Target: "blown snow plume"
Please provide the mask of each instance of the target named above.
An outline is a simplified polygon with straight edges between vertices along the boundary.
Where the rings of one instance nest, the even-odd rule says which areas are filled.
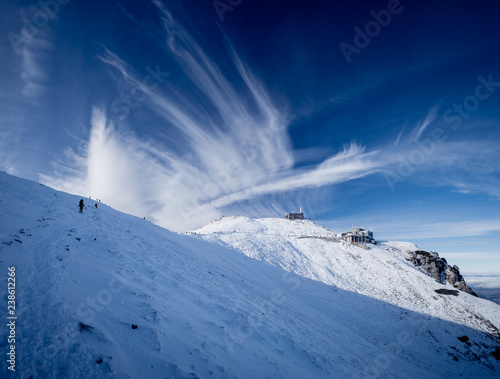
[[[95,107],[92,114],[89,138],[81,152],[67,149],[67,162],[54,164],[56,175],[42,175],[42,182],[54,188],[75,193],[85,193],[104,200],[119,209],[151,220],[172,230],[185,231],[198,227],[226,213],[237,213],[253,214],[258,209],[270,214],[283,213],[283,201],[271,201],[261,206],[266,197],[290,191],[333,184],[361,177],[372,173],[382,165],[375,152],[368,153],[359,145],[351,144],[317,164],[304,165],[297,158],[298,154],[292,148],[288,132],[290,120],[285,101],[271,95],[235,52],[230,42],[226,39],[225,62],[228,67],[224,71],[162,3],[155,1],[164,37],[164,53],[179,67],[176,78],[160,65],[146,68],[150,79],[146,80],[116,54],[105,48],[99,59],[116,76],[119,87],[140,94],[141,102],[114,114],[115,105]],[[130,132],[125,118],[139,106],[153,112],[164,126],[165,134],[148,135],[148,125],[144,125],[140,135]]]

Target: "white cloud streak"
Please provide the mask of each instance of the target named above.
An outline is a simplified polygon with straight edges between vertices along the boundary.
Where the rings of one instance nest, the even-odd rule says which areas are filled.
[[[21,60],[21,71],[20,75],[23,83],[22,94],[28,98],[35,99],[43,95],[48,78],[46,71],[48,65],[48,61],[53,47],[52,43],[47,39],[40,37],[29,39],[23,45],[23,46],[16,51]]]
[[[418,141],[422,134],[432,122],[436,119],[437,113],[437,107],[434,107],[427,115],[425,119],[415,128],[414,133],[414,141]]]
[[[285,177],[276,179],[275,181],[252,187],[243,191],[234,193],[211,202],[210,205],[220,207],[239,201],[248,199],[263,195],[311,187],[316,187],[339,183],[361,177],[375,172],[381,164],[370,158],[375,156],[377,152],[364,153],[364,149],[354,144],[314,168],[301,173],[290,171],[286,173]]]
[[[230,46],[229,50],[237,74],[238,88],[223,75],[213,61],[180,25],[176,24],[170,14],[161,3],[156,3],[161,11],[168,49],[174,53],[190,80],[209,103],[214,115],[208,112],[206,103],[190,105],[191,99],[182,97],[167,81],[158,89],[147,87],[124,61],[107,49],[100,58],[102,62],[116,70],[130,87],[142,89],[148,99],[143,102],[183,136],[181,152],[175,152],[163,143],[140,140],[136,135],[116,127],[106,116],[102,109],[97,108],[93,111],[89,143],[83,156],[68,149],[66,156],[72,171],[68,173],[66,165],[55,164],[55,169],[63,171],[58,177],[42,176],[43,183],[71,192],[87,193],[123,210],[138,215],[143,215],[164,226],[177,231],[192,229],[221,215],[224,209],[246,200],[279,192],[340,182],[369,174],[380,165],[374,161],[374,153],[368,153],[356,145],[351,145],[318,166],[298,169],[294,167],[295,162],[287,131],[288,119],[285,112],[278,109],[262,85],[248,70]]]
[[[366,215],[367,217],[360,215],[358,217],[365,220],[365,223],[376,226],[377,233],[384,233],[383,238],[387,238],[393,240],[403,240],[407,241],[427,239],[435,239],[439,238],[450,239],[455,238],[485,236],[491,233],[500,232],[500,219],[479,219],[473,220],[451,221],[429,222],[429,219],[435,219],[440,216],[428,214],[416,214],[410,213],[402,215],[399,212],[395,213],[388,212],[382,217],[391,221],[385,221],[372,215]],[[336,220],[331,223],[350,225],[350,220]]]
[[[384,150],[369,151],[355,144],[351,144],[316,166],[301,167],[294,154],[287,130],[289,119],[286,112],[286,107],[272,99],[264,87],[239,58],[232,47],[228,44],[229,55],[235,71],[231,81],[223,74],[215,63],[182,26],[177,23],[161,2],[154,1],[161,15],[165,34],[165,46],[176,58],[197,91],[197,96],[186,97],[165,79],[157,88],[146,86],[141,78],[117,55],[107,50],[99,57],[103,63],[120,74],[120,80],[131,88],[139,88],[145,95],[141,105],[155,111],[176,134],[176,147],[166,140],[150,141],[124,130],[124,126],[107,117],[103,109],[95,108],[92,115],[89,141],[83,154],[70,149],[66,150],[66,163],[54,163],[55,175],[41,177],[43,183],[69,192],[90,195],[96,197],[121,210],[147,218],[174,231],[191,230],[224,214],[236,210],[251,215],[256,208],[252,200],[282,192],[318,187],[340,183],[396,167],[399,155],[407,151],[409,145],[398,137],[398,144]],[[444,143],[435,153],[427,155],[421,170],[436,162],[443,166],[455,163],[452,156],[441,162]],[[424,122],[414,129],[412,140],[418,140],[435,117],[431,111]],[[277,212],[284,210],[279,204],[267,204]]]

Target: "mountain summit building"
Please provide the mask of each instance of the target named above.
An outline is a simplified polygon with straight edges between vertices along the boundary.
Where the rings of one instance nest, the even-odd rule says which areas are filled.
[[[376,242],[374,238],[373,237],[373,232],[371,231],[366,230],[362,228],[353,228],[346,232],[342,233],[341,237],[344,240],[351,243],[356,243],[360,244],[369,243],[376,244]]]
[[[302,212],[298,212],[300,213],[288,213],[284,218],[284,219],[293,220],[303,220],[304,218],[304,216]]]

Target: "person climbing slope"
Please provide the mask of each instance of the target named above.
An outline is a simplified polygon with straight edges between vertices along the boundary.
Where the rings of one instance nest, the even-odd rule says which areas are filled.
[[[79,203],[79,209],[80,209],[79,213],[82,213],[83,212],[84,202],[82,198]]]

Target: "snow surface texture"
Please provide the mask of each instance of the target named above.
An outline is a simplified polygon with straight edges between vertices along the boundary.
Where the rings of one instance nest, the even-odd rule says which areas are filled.
[[[484,320],[489,320],[496,325],[500,325],[499,307],[484,300],[479,301],[461,292],[458,298],[437,295],[435,290],[445,289],[454,290],[453,286],[442,284],[415,269],[406,259],[412,253],[419,250],[415,244],[404,242],[383,242],[376,245],[368,244],[369,250],[362,249],[340,239],[333,231],[317,226],[312,220],[289,220],[273,218],[263,219],[250,219],[243,217],[227,217],[215,221],[197,230],[195,234],[202,234],[208,241],[219,241],[240,251],[252,258],[263,261],[308,278],[339,288],[379,299],[406,309],[418,312],[424,310],[432,316],[459,323],[500,336],[500,330]],[[468,317],[476,313],[478,317]]]
[[[210,224],[197,232],[205,235],[179,235],[156,226],[145,220],[124,214],[86,198],[83,214],[78,213],[79,198],[0,172],[0,268],[1,288],[0,327],[1,377],[86,378],[114,377],[121,378],[385,378],[495,377],[499,373],[500,365],[491,353],[500,345],[495,334],[500,323],[500,306],[464,293],[455,296],[439,295],[433,290],[453,287],[439,284],[404,261],[405,251],[417,248],[409,243],[387,243],[367,251],[334,240],[333,232],[307,221],[294,222],[276,219],[253,220],[229,217]],[[16,372],[13,376],[7,369],[7,269],[16,266],[17,333],[16,338]]]

